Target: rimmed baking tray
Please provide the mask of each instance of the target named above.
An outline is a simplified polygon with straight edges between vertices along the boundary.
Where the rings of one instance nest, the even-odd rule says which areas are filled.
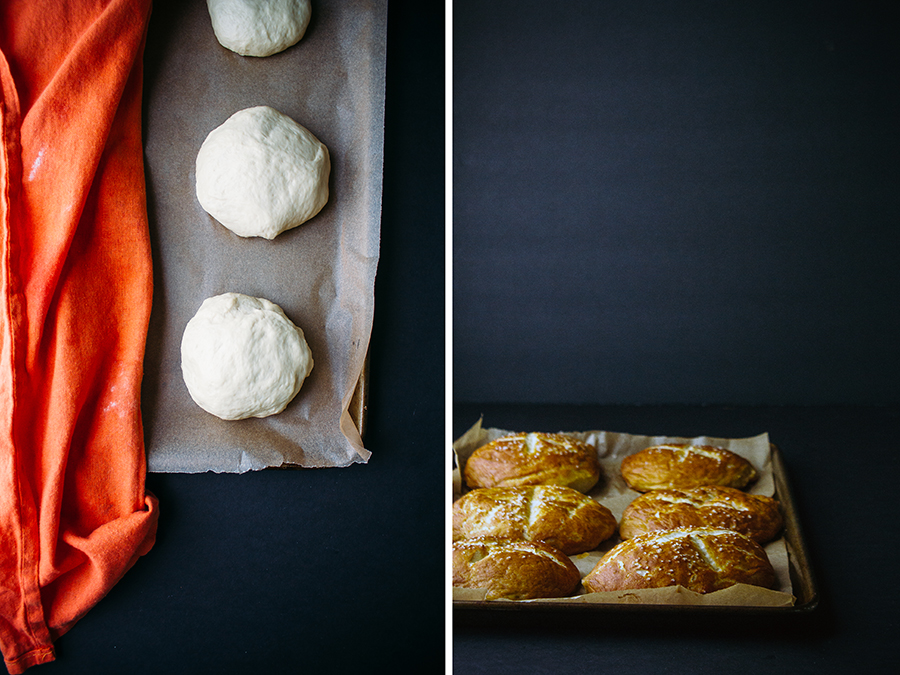
[[[772,471],[774,482],[774,496],[781,504],[784,521],[783,537],[788,553],[791,582],[795,603],[789,606],[699,605],[628,603],[601,603],[562,599],[517,601],[453,600],[452,606],[455,613],[488,612],[502,612],[607,613],[664,612],[714,614],[718,613],[750,615],[754,614],[785,615],[807,614],[818,606],[819,594],[793,496],[791,492],[781,451],[775,444],[770,444]]]
[[[219,45],[205,2],[191,0],[152,16],[145,55],[144,146],[151,242],[154,260],[154,307],[148,331],[142,399],[149,471],[159,473],[242,472],[281,467],[327,468],[367,462],[371,454],[361,439],[366,407],[366,362],[374,309],[374,283],[380,251],[385,76],[387,41],[387,0],[349,0],[317,6],[306,34],[296,45],[266,58],[244,57]],[[205,212],[195,196],[196,156],[207,135],[235,112],[259,105],[270,106],[304,126],[328,147],[331,160],[328,203],[313,219],[272,239],[238,237]],[[184,328],[206,297],[234,291],[276,303],[303,331],[315,364],[297,397],[277,416],[223,421],[196,406],[185,387],[180,367],[180,346]]]

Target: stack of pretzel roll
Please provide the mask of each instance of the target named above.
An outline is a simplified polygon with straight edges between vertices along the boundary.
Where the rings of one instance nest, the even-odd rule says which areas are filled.
[[[783,524],[776,500],[765,496],[748,494],[742,491],[758,477],[757,471],[746,459],[726,449],[705,445],[673,443],[653,446],[625,458],[621,465],[622,478],[631,489],[642,493],[627,506],[620,519],[619,534],[623,541],[606,554],[583,580],[584,588],[591,592],[663,587],[677,585],[699,593],[707,593],[741,583],[770,588],[776,583],[775,572],[761,544],[775,537]]]
[[[610,510],[585,494],[600,481],[600,468],[596,448],[564,434],[520,433],[501,437],[477,449],[466,462],[464,471],[466,483],[471,489],[453,504],[453,549],[452,562],[454,586],[486,589],[486,599],[522,599],[563,597],[575,593],[581,581],[580,574],[568,556],[591,550],[616,533],[617,523]]]
[[[504,435],[475,449],[464,465],[463,474],[468,489],[452,506],[453,556],[453,586],[485,590],[485,599],[561,598],[582,592],[590,593],[679,586],[703,595],[741,583],[772,589],[778,580],[763,546],[780,535],[783,524],[780,506],[773,497],[747,492],[760,475],[747,459],[722,447],[686,443],[670,443],[651,446],[623,458],[619,471],[629,494],[639,493],[625,507],[618,522],[610,509],[588,494],[603,478],[596,448],[572,435],[531,432]],[[591,551],[593,556],[580,573],[573,561]],[[597,564],[586,574],[582,573],[599,557]]]

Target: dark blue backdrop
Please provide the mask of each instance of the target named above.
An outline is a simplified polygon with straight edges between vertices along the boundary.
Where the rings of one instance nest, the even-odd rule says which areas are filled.
[[[898,403],[900,316],[897,310],[900,190],[897,22],[887,3],[771,1],[738,2],[630,0],[547,2],[457,0],[454,4],[453,316],[454,398],[460,401],[639,403]]]

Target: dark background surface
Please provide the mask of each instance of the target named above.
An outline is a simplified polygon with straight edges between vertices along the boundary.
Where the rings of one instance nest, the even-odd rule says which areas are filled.
[[[460,0],[454,3],[453,197],[454,399],[464,401],[611,403],[898,403],[900,317],[895,299],[900,283],[900,161],[897,14],[888,2],[714,1],[667,2],[656,0],[558,3]]]
[[[389,10],[382,249],[376,288],[366,446],[374,453],[368,464],[339,469],[265,471],[245,474],[149,475],[147,484],[160,500],[159,535],[155,546],[57,645],[57,661],[35,668],[35,672],[108,674],[163,673],[251,673],[440,672],[445,661],[444,640],[443,514],[444,380],[443,350],[444,244],[443,10],[438,3],[391,2]],[[152,76],[154,53],[165,45],[165,35],[180,13],[176,0],[157,0],[151,20],[146,57],[148,76]]]
[[[891,496],[900,466],[897,450],[900,320],[897,313],[900,157],[897,19],[890,3],[778,1],[733,2],[652,0],[556,3],[456,0],[454,4],[453,195],[453,354],[454,438],[483,416],[485,426],[514,430],[605,430],[652,435],[744,437],[766,432],[782,451],[817,582],[819,601],[813,612],[770,614],[577,613],[454,611],[453,662],[459,674],[654,673],[890,673],[898,627],[898,596],[882,575],[898,557],[898,509]]]

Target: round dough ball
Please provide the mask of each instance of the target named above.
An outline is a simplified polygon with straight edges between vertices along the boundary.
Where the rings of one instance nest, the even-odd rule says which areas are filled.
[[[290,321],[279,306],[267,300],[236,293],[227,293],[206,299],[185,328],[181,345],[181,364],[183,377],[192,398],[202,409],[223,419],[234,420],[252,417],[264,417],[281,412],[296,395],[313,366],[313,360],[302,330]]]
[[[243,56],[266,57],[282,51],[295,44],[302,38],[307,28],[311,14],[311,0],[206,0],[214,32],[219,43],[224,47]]]
[[[316,215],[327,202],[330,159],[327,148],[310,132],[289,117],[268,106],[260,106],[238,111],[210,133],[202,144],[196,159],[196,193],[201,206],[215,219],[239,236],[273,239],[286,230],[296,227]]]

